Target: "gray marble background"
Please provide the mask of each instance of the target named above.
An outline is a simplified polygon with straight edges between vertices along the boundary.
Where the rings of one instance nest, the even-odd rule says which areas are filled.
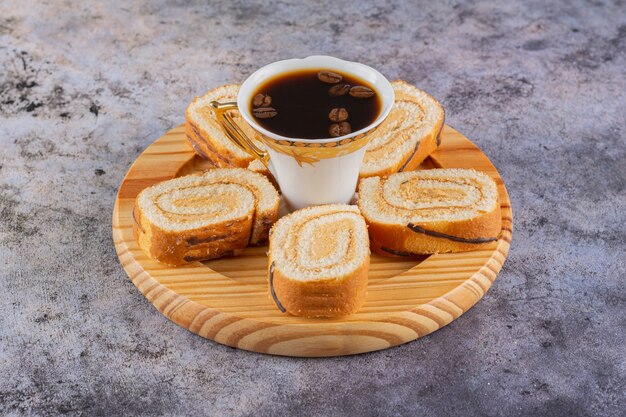
[[[626,7],[623,1],[417,2],[241,2],[0,0],[0,415],[279,415],[578,416],[625,416],[626,253],[626,160],[625,129]],[[111,236],[111,212],[117,188],[130,164],[149,143],[184,120],[185,105],[195,96],[222,83],[240,81],[258,67],[276,60],[312,54],[328,54],[373,65],[390,78],[403,78],[436,96],[447,109],[447,122],[474,140],[496,164],[508,187],[514,208],[515,232],[509,260],[489,293],[477,306],[449,326],[423,339],[389,350],[352,357],[312,360],[265,356],[232,349],[197,337],[165,319],[145,300],[127,278],[116,257]]]

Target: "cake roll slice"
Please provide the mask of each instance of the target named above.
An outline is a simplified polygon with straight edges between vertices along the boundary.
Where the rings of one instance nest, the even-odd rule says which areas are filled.
[[[366,296],[370,256],[366,225],[356,206],[342,205],[326,205],[305,208],[292,213],[280,219],[271,230],[268,275],[270,295],[280,310],[297,316],[310,317],[335,317],[348,315],[357,311],[363,304]]]
[[[437,148],[440,133],[444,124],[444,110],[437,100],[423,91],[403,81],[399,80],[391,83],[394,89],[395,101],[390,113],[380,126],[371,134],[372,138],[368,144],[360,172],[360,178],[389,175],[401,171],[410,171],[414,169],[422,162]]]
[[[205,159],[211,162],[217,167],[246,167],[254,159],[251,155],[234,144],[223,131],[210,105],[212,101],[224,102],[236,102],[239,89],[239,84],[222,85],[200,97],[196,97],[187,108],[185,129],[187,138],[196,153]],[[247,136],[253,140],[259,149],[265,149],[264,145],[256,139],[256,133],[244,120],[236,110],[229,113]]]
[[[249,245],[258,245],[267,240],[270,228],[278,218],[279,198],[277,191],[263,175],[241,168],[212,169],[199,175],[189,175],[162,182],[145,189],[137,196],[133,213],[135,230],[139,245],[151,258],[163,263],[176,266],[190,262],[212,259],[227,255],[236,255]]]
[[[498,239],[502,228],[500,209],[496,184],[488,175],[471,169],[434,169],[399,173],[386,177],[374,177],[363,179],[360,183],[358,193],[358,204],[368,225],[371,246],[373,251],[384,256],[410,256],[414,254],[431,254],[445,252],[459,252],[480,249],[490,244]]]

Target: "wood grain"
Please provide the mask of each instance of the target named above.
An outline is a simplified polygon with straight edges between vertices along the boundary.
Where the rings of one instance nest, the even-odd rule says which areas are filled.
[[[489,174],[497,183],[502,208],[503,236],[487,250],[453,254],[440,254],[409,261],[372,255],[367,300],[362,309],[354,315],[339,319],[305,319],[282,314],[269,298],[266,280],[267,248],[248,248],[242,256],[171,268],[150,260],[136,244],[132,231],[132,211],[135,197],[143,188],[163,180],[204,169],[206,165],[194,153],[186,142],[183,126],[178,126],[154,142],[133,163],[120,187],[113,213],[113,237],[120,261],[132,281],[150,302],[169,319],[198,335],[232,347],[269,354],[311,357],[346,355],[378,350],[401,344],[429,334],[458,318],[481,298],[491,286],[506,259],[512,236],[512,215],[508,194],[498,173],[487,157],[470,140],[446,125],[442,133],[442,146],[425,162],[424,167],[474,168]]]

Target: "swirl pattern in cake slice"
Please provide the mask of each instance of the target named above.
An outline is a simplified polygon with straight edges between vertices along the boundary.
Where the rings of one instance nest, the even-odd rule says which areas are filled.
[[[366,151],[360,173],[360,178],[387,175],[400,171],[409,171],[414,169],[431,153],[437,148],[439,135],[444,123],[444,109],[432,96],[401,80],[391,82],[395,95],[395,100],[390,113],[380,126],[372,133]]]
[[[249,244],[256,245],[262,243],[268,239],[269,230],[278,217],[279,197],[275,189],[264,176],[242,168],[230,168],[209,170],[202,174],[185,176],[162,182],[145,189],[137,196],[134,213],[135,221],[135,229],[140,247],[155,260],[171,265],[180,265],[188,262],[211,259],[231,254],[236,255]]]
[[[386,177],[374,177],[363,179],[360,183],[358,204],[368,225],[372,250],[382,255],[408,256],[412,254],[428,254],[444,252],[457,252],[480,249],[497,240],[501,231],[501,217],[496,184],[488,175],[471,169],[433,169],[399,173]]]
[[[280,219],[271,230],[268,272],[270,294],[280,310],[297,316],[314,317],[332,317],[349,315],[357,311],[365,301],[370,256],[366,225],[356,206],[342,205],[325,205],[305,208],[297,211]]]

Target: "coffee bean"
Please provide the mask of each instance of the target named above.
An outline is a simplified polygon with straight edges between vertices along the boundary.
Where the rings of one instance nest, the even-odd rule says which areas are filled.
[[[348,119],[349,116],[348,111],[344,108],[333,108],[330,112],[328,116],[331,121],[336,122],[342,122]]]
[[[375,94],[373,90],[367,87],[363,86],[354,86],[350,89],[349,93],[352,97],[359,98],[369,98],[373,96]]]
[[[343,77],[339,74],[333,72],[327,71],[320,71],[318,74],[318,79],[325,83],[334,84],[339,83],[342,79]]]
[[[255,108],[252,112],[255,117],[261,119],[265,119],[275,117],[277,114],[277,110],[271,107],[263,107],[259,108]]]
[[[347,122],[342,122],[340,123],[334,123],[330,125],[329,129],[329,133],[331,137],[337,137],[346,135],[350,133],[351,133],[351,127],[349,123]]]
[[[328,94],[332,97],[337,97],[342,96],[346,94],[350,91],[350,85],[346,84],[338,84],[328,89]]]
[[[267,107],[271,106],[272,100],[271,96],[261,93],[255,95],[252,102],[254,108],[255,107]]]

